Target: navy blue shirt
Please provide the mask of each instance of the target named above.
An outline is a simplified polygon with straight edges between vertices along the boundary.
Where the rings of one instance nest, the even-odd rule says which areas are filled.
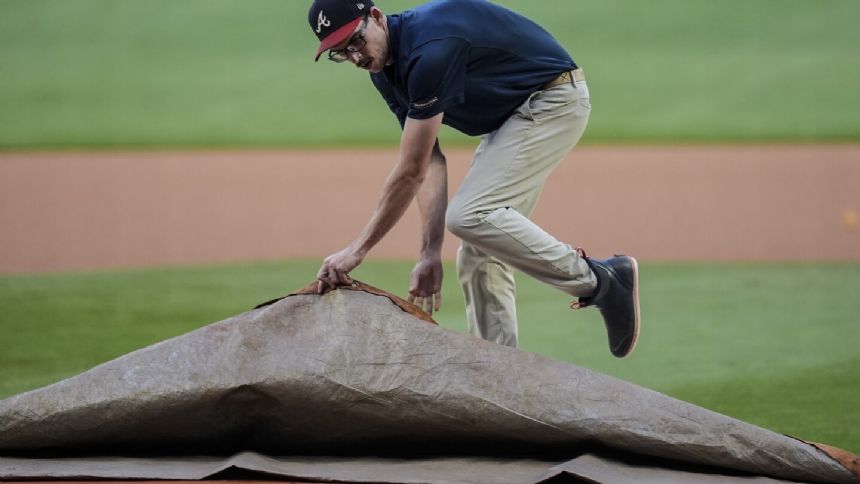
[[[371,74],[371,79],[403,126],[406,118],[427,119],[444,112],[444,123],[468,135],[481,135],[497,130],[531,94],[561,73],[577,67],[571,57],[549,33],[532,21],[510,10],[483,0],[436,0],[402,13],[388,16],[390,58],[394,61],[380,73]]]

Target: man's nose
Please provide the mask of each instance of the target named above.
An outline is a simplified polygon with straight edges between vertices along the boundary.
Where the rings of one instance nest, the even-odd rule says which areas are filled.
[[[362,57],[361,53],[359,52],[348,52],[349,60],[355,64],[357,64],[361,61]]]

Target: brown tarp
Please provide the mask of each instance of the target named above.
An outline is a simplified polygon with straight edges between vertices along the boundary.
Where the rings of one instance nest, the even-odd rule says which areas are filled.
[[[0,401],[0,478],[97,478],[198,479],[236,468],[295,478],[359,482],[540,482],[561,474],[602,482],[613,482],[634,476],[665,482],[708,478],[769,483],[765,478],[818,482],[860,482],[858,476],[817,447],[589,370],[453,332],[421,320],[409,304],[371,288],[360,286],[323,295],[294,295],[237,316],[129,354],[57,384]],[[847,454],[840,457],[846,462],[857,457]]]

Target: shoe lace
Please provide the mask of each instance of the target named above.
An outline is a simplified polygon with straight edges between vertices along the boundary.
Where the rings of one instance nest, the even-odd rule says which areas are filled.
[[[582,309],[588,307],[588,304],[580,301],[579,300],[575,300],[570,302],[570,308],[573,310],[577,310]]]

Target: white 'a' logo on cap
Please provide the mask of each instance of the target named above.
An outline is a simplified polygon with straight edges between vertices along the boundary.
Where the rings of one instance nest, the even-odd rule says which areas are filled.
[[[320,11],[318,18],[318,26],[316,30],[317,33],[321,33],[322,27],[329,27],[331,24],[329,20],[325,16],[323,11]]]
[[[358,3],[356,6],[359,10],[363,10],[365,7],[366,6],[362,3]]]

